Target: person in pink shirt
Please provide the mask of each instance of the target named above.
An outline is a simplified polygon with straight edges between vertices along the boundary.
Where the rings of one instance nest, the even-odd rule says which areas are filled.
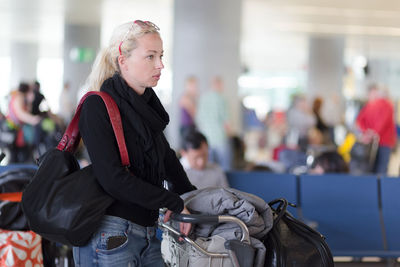
[[[358,114],[356,121],[357,125],[362,132],[362,142],[367,143],[371,142],[375,136],[379,137],[379,146],[373,170],[374,173],[382,174],[386,174],[391,153],[391,149],[395,146],[396,140],[396,136],[394,114],[394,109],[392,104],[378,87],[377,85],[371,85],[369,89],[368,101]]]

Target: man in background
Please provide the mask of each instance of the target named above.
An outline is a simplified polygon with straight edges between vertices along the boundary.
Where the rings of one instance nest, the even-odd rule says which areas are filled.
[[[209,90],[201,95],[199,101],[196,116],[196,123],[199,131],[201,131],[207,138],[210,148],[210,161],[217,163],[226,171],[231,169],[231,149],[229,141],[229,137],[231,134],[228,115],[228,109],[227,104],[223,95],[224,87],[223,81],[221,77],[217,76],[212,79],[210,91]]]
[[[208,161],[208,155],[209,149],[206,137],[201,133],[197,131],[189,131],[185,136],[183,140],[183,147],[181,151],[182,157],[180,161],[185,170],[190,181],[198,189],[202,189],[208,187],[229,187],[229,185],[225,174],[221,167],[216,164],[212,163]]]
[[[385,95],[383,91],[375,84],[369,87],[368,100],[364,107],[361,110],[356,120],[357,125],[362,132],[363,133],[361,141],[364,143],[371,143],[374,138],[379,137],[379,146],[376,157],[375,163],[373,168],[373,172],[379,174],[386,174],[390,158],[391,150],[395,145],[396,141],[396,136],[394,116],[394,109],[392,104]]]

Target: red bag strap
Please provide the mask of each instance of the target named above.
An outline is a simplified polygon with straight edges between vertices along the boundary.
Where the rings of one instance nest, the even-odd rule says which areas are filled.
[[[14,192],[10,193],[0,193],[0,200],[3,201],[20,202],[21,202],[22,196],[22,192]]]
[[[126,167],[130,167],[130,163],[125,141],[120,114],[118,107],[113,99],[107,93],[103,92],[94,91],[90,91],[83,96],[80,101],[76,110],[75,114],[67,128],[62,138],[57,147],[57,149],[63,151],[65,150],[71,153],[74,153],[79,143],[81,137],[79,131],[78,127],[80,114],[82,106],[87,97],[91,95],[98,95],[101,97],[105,104],[114,132],[118,145],[121,158],[122,165]]]

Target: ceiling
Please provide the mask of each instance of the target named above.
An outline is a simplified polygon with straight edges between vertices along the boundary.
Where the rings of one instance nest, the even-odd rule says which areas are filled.
[[[346,57],[350,58],[361,54],[369,58],[400,58],[400,1],[385,0],[381,1],[369,0],[289,0],[245,0],[242,27],[242,57],[247,58],[246,53],[251,53],[258,44],[265,44],[261,51],[270,50],[266,58],[270,59],[276,56],[283,56],[279,53],[276,53],[276,49],[284,50],[289,61],[296,62],[296,57],[307,57],[306,53],[302,53],[298,51],[307,51],[308,41],[308,36],[323,36],[344,37],[346,44]],[[257,67],[266,63],[258,62]],[[305,62],[305,58],[297,60]]]
[[[345,36],[347,50],[356,53],[367,53],[371,56],[395,57],[399,56],[400,34],[400,0],[334,0],[243,0],[242,27],[242,53],[245,58],[249,51],[265,51],[261,53],[273,57],[275,48],[287,48],[292,57],[300,57],[298,51],[303,50],[307,45],[307,36],[312,35],[324,35]],[[173,8],[173,0],[32,0],[0,0],[0,56],[5,54],[12,42],[36,42],[43,46],[42,51],[55,55],[60,53],[60,45],[63,41],[64,23],[77,24],[101,24],[103,33],[111,32],[112,27],[133,17],[148,18],[157,22],[163,26],[163,33],[164,37],[172,39]],[[102,34],[102,42],[105,42],[107,34]],[[259,62],[257,66],[265,63]]]
[[[326,36],[343,38],[345,42],[345,63],[349,62],[360,55],[370,59],[374,58],[400,61],[400,0],[395,0],[242,0],[241,57],[243,64],[251,70],[260,71],[298,70],[306,67],[308,56],[308,44],[310,36]],[[133,19],[141,19],[150,20],[161,26],[161,32],[164,40],[165,62],[169,64],[173,35],[173,10],[174,0],[0,0],[0,61],[9,58],[11,47],[14,42],[30,42],[38,44],[40,57],[55,58],[63,58],[64,24],[75,24],[101,25],[101,44],[106,43],[113,28],[117,25]],[[6,93],[2,88],[0,95]],[[55,87],[49,87],[53,92]]]

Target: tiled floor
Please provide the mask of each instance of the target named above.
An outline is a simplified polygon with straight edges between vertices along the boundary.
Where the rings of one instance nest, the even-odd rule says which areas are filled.
[[[335,263],[335,267],[396,267],[400,266],[398,262],[396,265],[385,263],[376,263],[367,262],[369,263],[363,262],[361,263]]]
[[[400,263],[398,262],[392,262],[386,261],[388,262],[335,262],[335,267],[400,267]]]

